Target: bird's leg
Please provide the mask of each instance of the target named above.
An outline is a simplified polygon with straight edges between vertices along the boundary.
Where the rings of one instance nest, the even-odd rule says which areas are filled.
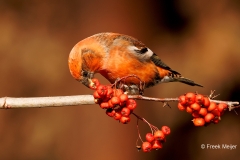
[[[126,93],[128,94],[132,94],[134,95],[138,94],[143,95],[144,90],[145,86],[145,83],[142,81],[141,80],[138,76],[131,74],[133,75],[129,75],[119,78],[118,77],[112,85],[113,86],[115,86],[117,88],[123,88]],[[139,85],[135,84],[129,85],[124,84],[124,80],[130,77],[134,77],[138,79],[139,81]]]
[[[142,96],[142,93],[140,91],[138,86],[137,85],[133,85],[127,86],[129,85],[123,85],[123,90],[124,90],[126,94],[131,95],[137,95],[141,94]]]

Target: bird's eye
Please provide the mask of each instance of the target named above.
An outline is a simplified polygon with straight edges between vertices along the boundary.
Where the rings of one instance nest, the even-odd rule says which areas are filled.
[[[138,53],[143,54],[147,52],[149,50],[147,48],[143,48],[139,50],[134,50]]]
[[[88,76],[88,72],[83,70],[82,71],[82,75],[83,77],[87,77]]]

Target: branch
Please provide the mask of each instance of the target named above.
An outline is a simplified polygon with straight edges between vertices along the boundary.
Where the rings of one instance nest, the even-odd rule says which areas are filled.
[[[80,95],[76,96],[64,96],[50,97],[46,97],[28,98],[16,98],[6,97],[0,98],[0,109],[13,108],[32,108],[51,107],[69,106],[84,105],[95,104],[94,101],[94,99],[92,95]]]
[[[149,97],[138,95],[129,95],[128,97],[133,99],[144,100],[151,101],[162,102],[165,104],[162,106],[166,106],[168,105],[169,107],[168,102],[177,102],[180,100],[177,98],[157,98]],[[224,103],[228,105],[229,107],[229,111],[231,111],[233,109],[238,108],[240,107],[239,102],[228,101],[214,100],[210,98],[210,101],[213,102],[220,104],[218,103]]]
[[[66,96],[46,97],[26,98],[18,98],[6,97],[0,98],[0,109],[21,108],[31,108],[52,107],[71,106],[84,105],[95,104],[93,95],[78,95],[76,96]],[[164,106],[169,105],[166,103],[171,102],[177,102],[180,100],[177,98],[157,98],[149,97],[138,95],[128,95],[129,98],[134,99],[151,101],[162,102],[164,103]],[[216,100],[210,100],[210,101],[218,103],[226,103],[229,107],[230,112],[232,109],[240,107],[235,105],[239,105],[239,102],[224,101]]]

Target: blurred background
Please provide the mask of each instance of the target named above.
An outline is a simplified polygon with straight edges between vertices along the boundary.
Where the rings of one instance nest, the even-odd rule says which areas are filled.
[[[160,97],[176,97],[184,93],[194,91],[207,95],[214,88],[220,95],[217,99],[233,101],[240,101],[240,2],[236,0],[204,0],[200,1],[180,0],[156,0],[134,1],[124,0],[120,1],[102,0],[85,1],[81,0],[0,0],[0,96],[21,97],[58,96],[86,94],[92,94],[92,91],[73,79],[69,73],[67,61],[69,52],[77,42],[87,37],[100,32],[115,32],[130,35],[137,38],[143,42],[167,64],[187,77],[203,85],[204,88],[193,87],[178,83],[171,83],[159,85],[145,91],[145,96]],[[176,103],[171,103],[172,108],[163,108],[161,103],[139,101],[136,113],[140,115],[156,126],[168,125],[172,132],[161,150],[148,153],[138,152],[135,147],[137,137],[136,120],[133,116],[130,124],[124,125],[110,118],[96,105],[89,105],[53,108],[25,109],[18,109],[0,110],[0,159],[9,160],[69,160],[86,159],[90,160],[101,159],[108,160],[179,159],[225,159],[238,159],[240,148],[240,117],[232,111],[224,114],[220,123],[216,125],[212,124],[206,127],[194,127],[191,121],[192,117],[185,112],[178,111]],[[236,150],[219,150],[201,149],[200,144],[229,144],[238,145]],[[150,131],[146,124],[140,123],[140,131],[143,138],[146,133]],[[106,80],[97,75],[101,82],[107,84]]]

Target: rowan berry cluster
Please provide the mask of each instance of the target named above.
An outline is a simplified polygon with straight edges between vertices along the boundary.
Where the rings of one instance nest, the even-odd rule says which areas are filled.
[[[171,132],[169,127],[167,126],[162,126],[161,130],[155,130],[153,134],[151,133],[147,133],[145,137],[146,139],[146,141],[142,143],[142,148],[143,152],[149,152],[154,149],[157,150],[162,148],[162,145],[165,141],[166,143],[166,136],[170,134],[170,132]]]
[[[108,116],[112,117],[116,120],[120,121],[121,123],[126,124],[130,122],[130,116],[132,113],[137,119],[138,138],[137,143],[140,138],[141,139],[142,143],[142,145],[136,147],[140,150],[141,149],[145,152],[149,152],[154,149],[157,150],[161,148],[163,143],[166,142],[166,135],[170,135],[170,128],[167,126],[163,126],[160,131],[156,126],[155,126],[151,124],[145,119],[141,117],[134,113],[133,112],[133,111],[137,106],[137,102],[133,99],[129,99],[127,94],[126,93],[125,95],[123,90],[118,88],[117,89],[115,85],[101,85],[98,79],[92,79],[90,84],[89,87],[94,90],[93,96],[95,101],[95,103],[99,104],[100,108],[105,109]],[[152,132],[153,133],[147,133],[146,136],[146,140],[144,143],[140,135],[139,129],[138,126],[138,120],[142,120],[144,122],[148,124]]]
[[[99,104],[99,105],[102,109],[106,109],[106,114],[111,117],[112,117],[116,120],[119,120],[121,123],[126,124],[130,122],[130,115],[132,112],[137,106],[137,105],[136,101],[132,99],[128,99],[128,96],[125,94],[124,93],[122,89],[117,89],[113,88],[109,85],[101,85],[97,79],[92,79],[92,81],[94,84],[92,88],[92,89],[96,90],[93,95],[95,100],[95,103]]]
[[[211,123],[211,122],[216,124],[219,123],[219,122],[221,118],[220,118],[224,113],[224,112],[228,107],[228,105],[224,103],[220,103],[218,104],[214,102],[211,102],[209,97],[194,93],[188,93],[184,95],[182,95],[180,96],[178,106],[179,110],[183,111],[186,110],[186,112],[192,115],[193,116],[193,120],[192,120],[195,126],[205,126]]]

